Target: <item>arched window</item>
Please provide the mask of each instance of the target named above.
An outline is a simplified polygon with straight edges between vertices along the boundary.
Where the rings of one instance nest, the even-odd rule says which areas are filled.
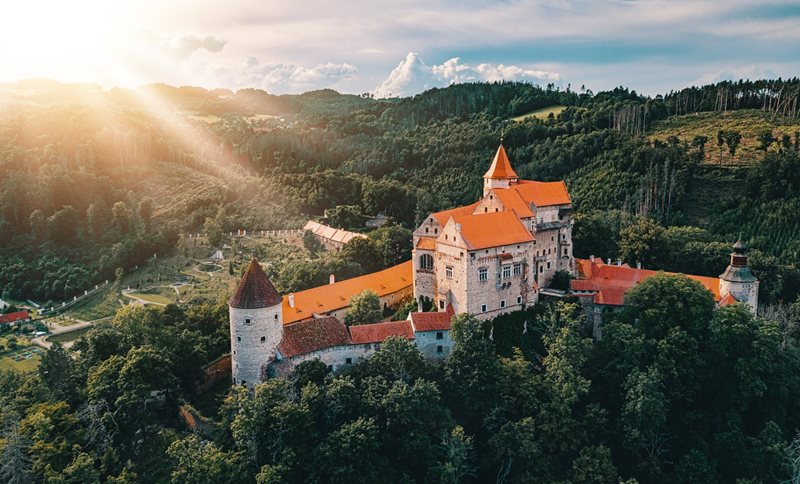
[[[432,270],[433,268],[433,257],[429,254],[422,254],[419,259],[419,264],[420,269],[427,270]]]

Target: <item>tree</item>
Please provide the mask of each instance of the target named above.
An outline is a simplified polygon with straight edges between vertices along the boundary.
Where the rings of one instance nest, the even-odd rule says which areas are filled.
[[[343,246],[339,254],[343,260],[359,264],[363,269],[367,273],[375,272],[383,268],[383,257],[376,244],[371,238],[361,237],[354,237]]]
[[[31,466],[31,459],[28,453],[29,442],[25,436],[21,434],[18,422],[11,422],[10,427],[4,437],[4,443],[2,451],[2,462],[0,462],[0,479],[7,484],[26,484],[34,482]]]
[[[90,234],[98,242],[105,232],[111,221],[112,214],[107,205],[103,199],[99,199],[88,207],[86,217],[87,215],[87,223]]]
[[[554,289],[564,290],[568,290],[570,286],[570,281],[572,278],[569,272],[564,270],[560,270],[555,272],[553,279],[551,281],[550,286]]]
[[[151,220],[153,215],[154,203],[151,197],[144,197],[139,203],[137,207],[137,214],[142,224],[143,224],[144,232],[146,234],[150,233],[151,227]]]
[[[347,325],[357,325],[376,322],[382,320],[382,310],[380,300],[377,294],[370,290],[365,290],[351,297],[350,306],[345,316],[344,320]]]
[[[77,211],[71,206],[66,206],[56,212],[48,218],[47,223],[48,231],[50,239],[57,242],[71,242],[75,237],[77,232],[78,220]]]
[[[334,208],[325,210],[324,214],[327,221],[331,226],[349,230],[355,229],[363,227],[366,219],[366,217],[362,215],[360,207],[353,205],[338,205]]]
[[[619,251],[622,258],[631,265],[640,262],[646,266],[653,267],[658,267],[659,261],[663,260],[663,255],[665,244],[665,229],[650,219],[643,218],[633,224],[624,228],[620,232]]]
[[[314,234],[311,230],[306,230],[303,234],[303,245],[312,255],[316,256],[325,250],[323,245]]]
[[[243,471],[244,467],[238,455],[220,450],[213,442],[202,442],[195,434],[183,439],[172,442],[167,450],[167,454],[174,462],[174,469],[171,474],[172,483],[201,484],[221,482],[232,483],[246,481]]]
[[[774,140],[773,135],[771,129],[767,129],[760,132],[758,136],[759,143],[758,149],[764,151],[768,151],[769,147]]]
[[[31,232],[37,241],[41,241],[46,233],[46,221],[44,216],[41,210],[37,209],[32,212],[29,217],[29,223]]]
[[[370,233],[369,238],[375,242],[376,251],[380,254],[382,267],[390,267],[401,263],[410,259],[412,248],[412,232],[400,226],[393,225],[379,228]]]
[[[445,451],[445,459],[438,467],[439,482],[446,484],[458,484],[468,477],[474,476],[476,470],[474,464],[474,449],[473,438],[465,433],[464,429],[459,426],[455,426],[449,435],[444,438],[442,445]]]
[[[131,212],[127,205],[122,201],[117,201],[113,206],[111,211],[112,215],[112,221],[118,232],[122,235],[126,235],[129,233],[131,220]]]

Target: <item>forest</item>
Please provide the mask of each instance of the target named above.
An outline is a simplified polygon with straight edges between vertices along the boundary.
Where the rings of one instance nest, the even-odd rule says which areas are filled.
[[[327,90],[279,96],[253,89],[232,91],[158,85],[133,90],[33,81],[0,87],[0,299],[55,304],[158,256],[180,250],[190,234],[205,233],[212,246],[221,246],[228,232],[298,228],[309,218],[363,233],[366,218],[383,213],[391,222],[333,255],[306,239],[309,260],[291,260],[268,269],[281,290],[298,290],[379,269],[410,258],[410,231],[430,212],[476,201],[482,177],[501,139],[518,174],[525,179],[566,180],[575,210],[574,255],[619,259],[651,269],[716,276],[726,267],[731,246],[739,237],[749,245],[751,267],[760,280],[761,313],[756,317],[738,307],[718,309],[703,288],[682,277],[655,276],[628,295],[628,308],[604,321],[603,339],[595,343],[575,302],[546,303],[484,323],[463,315],[453,322],[454,353],[444,365],[428,364],[408,341],[389,340],[375,357],[334,376],[315,363],[301,365],[290,378],[269,380],[252,397],[238,389],[199,392],[203,367],[229,349],[225,294],[160,309],[125,307],[111,320],[96,324],[70,351],[54,344],[33,374],[0,371],[1,480],[14,482],[767,482],[800,479],[800,443],[797,416],[800,306],[800,133],[797,106],[799,79],[721,82],[648,97],[622,87],[605,92],[518,83],[460,84],[402,99],[379,100]],[[178,410],[189,408],[201,423],[190,431]],[[539,118],[524,114],[559,105],[559,114]]]

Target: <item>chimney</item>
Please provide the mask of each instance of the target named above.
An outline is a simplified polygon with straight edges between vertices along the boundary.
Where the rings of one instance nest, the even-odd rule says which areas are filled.
[[[642,265],[640,261],[637,261],[636,265],[637,269],[641,269],[642,267]]]
[[[595,256],[594,255],[590,255],[590,260],[593,264],[595,260]]]
[[[335,274],[331,273],[329,276],[329,284],[334,284],[336,282],[335,278]]]
[[[607,261],[607,265],[611,265],[611,258],[608,258]]]
[[[291,293],[287,296],[289,306],[290,308],[294,308],[295,306],[294,295],[295,294]]]
[[[622,265],[622,261],[619,257],[616,262],[617,267]]]

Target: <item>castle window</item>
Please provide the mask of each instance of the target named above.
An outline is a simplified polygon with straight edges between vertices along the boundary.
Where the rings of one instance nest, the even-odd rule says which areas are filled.
[[[515,276],[523,274],[522,273],[522,264],[520,263],[514,263],[513,266],[513,273]]]
[[[495,212],[499,212],[499,208],[495,208]]]
[[[445,274],[448,279],[452,279],[453,277],[453,267],[451,266],[446,266],[445,273]]]
[[[563,250],[563,255],[566,256],[567,254],[567,250],[566,246]]]
[[[441,300],[439,302],[439,306],[441,310],[444,310],[445,308],[445,302]]]
[[[490,198],[489,196],[490,200],[493,200],[493,195],[490,194]]]
[[[551,241],[554,241],[554,236],[551,236]]]
[[[487,213],[488,211],[488,207],[484,207],[484,212]]]
[[[443,340],[443,332],[437,332],[436,335],[436,339],[439,340]]]
[[[265,336],[262,336],[261,338],[261,342],[265,342],[266,339]]]
[[[251,324],[251,322],[252,322],[250,318],[246,318],[244,322],[247,325]]]
[[[352,358],[346,358],[345,363],[349,365],[352,364]]]
[[[427,227],[426,226],[425,231],[426,234],[429,233],[429,228]]]
[[[481,307],[481,313],[486,313],[487,311],[487,306],[486,304],[482,304]]]
[[[502,278],[505,279],[510,278],[512,273],[512,266],[510,265],[504,265],[502,268]]]
[[[241,383],[242,386],[245,386],[246,385],[246,381],[244,380],[242,380]]]
[[[505,300],[501,300],[500,303],[500,308],[505,308],[506,306],[506,302]]]
[[[237,341],[241,342],[239,341],[241,341],[241,337],[237,336]]]
[[[479,281],[484,282],[488,280],[488,269],[484,267],[485,268],[479,268],[478,272],[479,274]]]
[[[551,263],[549,260],[547,263],[547,268],[550,269],[551,267]]]
[[[275,320],[278,320],[278,314],[275,314],[274,317]]]
[[[420,269],[427,270],[432,270],[433,268],[434,260],[433,262],[433,257],[429,254],[422,254],[419,259]]]
[[[442,352],[443,354],[443,347],[442,345],[438,345],[437,348],[437,353],[441,354]]]
[[[517,296],[517,305],[521,305],[522,303],[522,296]]]
[[[544,267],[542,266],[539,267],[539,272],[542,273],[543,273]]]

